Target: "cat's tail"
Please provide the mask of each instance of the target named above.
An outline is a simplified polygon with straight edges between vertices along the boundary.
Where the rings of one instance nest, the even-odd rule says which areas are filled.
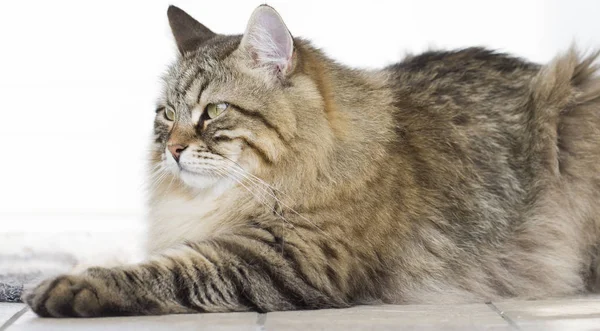
[[[560,151],[565,148],[564,144],[565,132],[561,132],[561,126],[568,117],[583,117],[579,115],[584,107],[593,112],[600,113],[600,64],[598,60],[600,56],[600,50],[585,55],[573,45],[568,51],[555,57],[549,64],[543,66],[531,82],[530,89],[529,107],[532,112],[529,124],[537,136],[530,154],[539,156],[542,167],[550,172],[555,178],[561,175],[561,163]],[[586,140],[592,138],[588,136]]]
[[[598,60],[600,56],[600,49],[586,56],[573,45],[568,51],[555,57],[551,62],[543,67],[534,79],[532,83],[532,100],[543,115],[553,117],[566,110],[566,106],[573,103],[578,104],[590,102],[596,99],[600,98],[600,78],[598,74],[600,67]]]
[[[528,122],[531,129],[533,152],[528,154],[539,176],[535,185],[540,185],[535,192],[543,192],[544,198],[540,205],[544,205],[548,216],[544,220],[545,234],[535,232],[538,236],[551,238],[552,234],[560,234],[561,238],[557,243],[556,252],[560,252],[560,256],[555,256],[554,269],[555,285],[564,293],[575,290],[580,291],[584,284],[591,290],[600,291],[600,204],[598,200],[600,193],[600,52],[580,52],[573,47],[541,68],[531,83],[528,103],[530,112]],[[584,278],[585,284],[581,283],[581,271],[573,272],[573,266],[586,272]]]

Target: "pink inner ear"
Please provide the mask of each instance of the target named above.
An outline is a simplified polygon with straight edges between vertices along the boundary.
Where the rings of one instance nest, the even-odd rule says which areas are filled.
[[[293,43],[291,35],[281,18],[272,8],[265,6],[261,6],[255,10],[250,20],[242,42],[251,53],[253,59],[261,66],[271,66],[281,73],[285,73],[290,66],[293,52]]]
[[[266,14],[263,18],[265,19],[264,26],[265,30],[270,34],[277,47],[281,52],[281,54],[285,54],[289,56],[291,52],[290,45],[290,34],[285,25],[282,25],[283,22],[280,21],[278,17],[271,16]]]

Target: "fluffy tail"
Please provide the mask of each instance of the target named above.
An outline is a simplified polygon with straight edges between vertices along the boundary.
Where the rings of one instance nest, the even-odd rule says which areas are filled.
[[[561,168],[559,152],[561,148],[560,126],[563,118],[575,109],[600,100],[600,78],[597,74],[600,68],[597,60],[600,55],[600,50],[584,56],[574,47],[558,56],[547,65],[543,66],[531,83],[530,105],[532,112],[530,124],[537,139],[532,140],[536,142],[531,147],[530,155],[536,155],[540,157],[541,168],[546,170],[555,178],[560,176]]]

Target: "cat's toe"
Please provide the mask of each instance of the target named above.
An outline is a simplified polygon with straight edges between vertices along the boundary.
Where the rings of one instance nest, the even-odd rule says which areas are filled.
[[[101,307],[95,286],[91,282],[80,276],[59,276],[57,278],[43,282],[30,292],[24,295],[23,299],[37,315],[44,317],[89,317],[98,316],[101,310]]]

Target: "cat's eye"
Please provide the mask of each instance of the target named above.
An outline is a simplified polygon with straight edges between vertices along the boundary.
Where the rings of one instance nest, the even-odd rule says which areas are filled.
[[[213,119],[215,118],[224,112],[230,106],[226,103],[222,103],[212,104],[212,103],[207,105],[206,109],[206,113],[208,117],[208,118]]]
[[[175,111],[171,108],[167,107],[164,114],[166,119],[170,121],[174,121],[175,117]]]

